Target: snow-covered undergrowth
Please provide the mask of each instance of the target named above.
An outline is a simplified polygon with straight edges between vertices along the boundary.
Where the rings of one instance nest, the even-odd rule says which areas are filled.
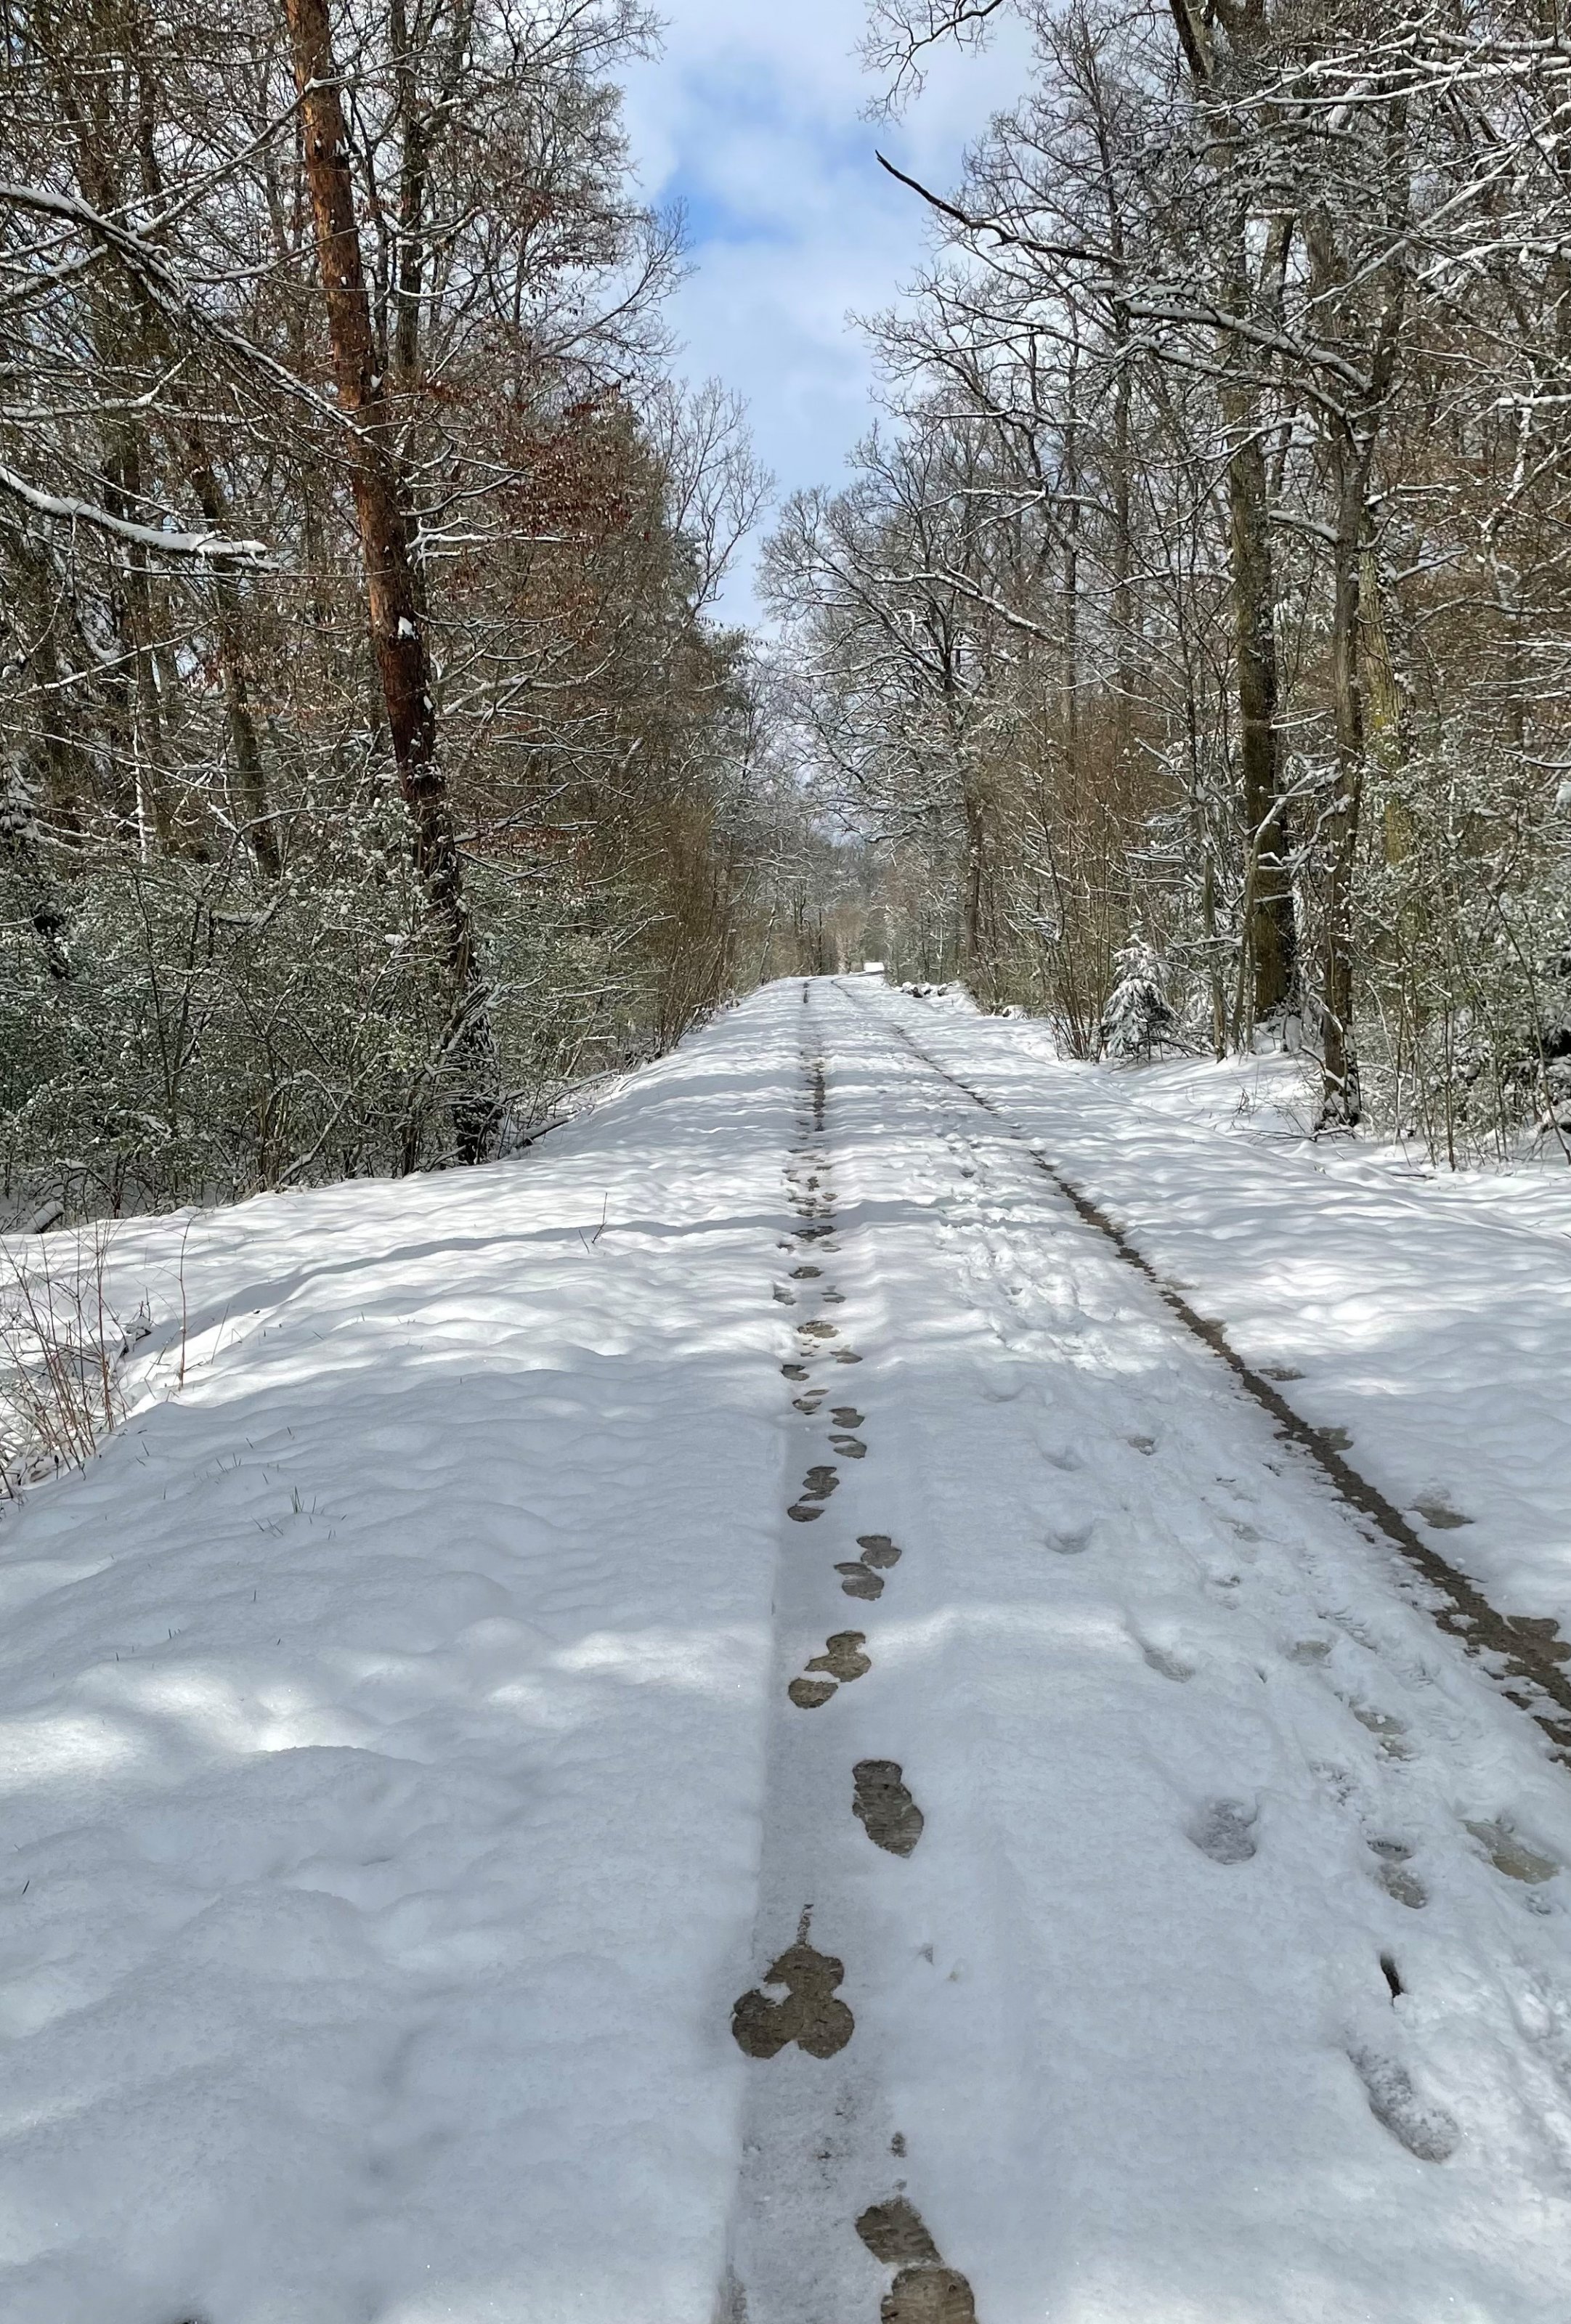
[[[116,1308],[128,1286],[114,1284],[113,1227],[106,1222],[41,1238],[0,1237],[0,1495],[17,1495],[44,1477],[84,1464],[126,1409],[123,1369],[134,1343],[152,1328],[144,1298],[136,1300],[126,1322]]]

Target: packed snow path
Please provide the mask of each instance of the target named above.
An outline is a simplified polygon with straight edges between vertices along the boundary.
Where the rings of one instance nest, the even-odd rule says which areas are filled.
[[[1571,1780],[1540,1729],[1436,1623],[1413,1577],[1035,1165],[1030,1145],[944,1074],[985,1088],[988,1050],[956,1019],[932,1064],[922,1010],[868,982],[771,986],[516,1166],[266,1202],[202,1222],[185,1386],[0,1528],[10,1877],[0,1903],[0,2312],[22,2324],[1564,2324],[1571,2225]]]

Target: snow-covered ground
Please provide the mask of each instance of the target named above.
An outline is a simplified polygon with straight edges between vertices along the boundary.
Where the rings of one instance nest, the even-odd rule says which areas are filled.
[[[521,1159],[480,1172],[264,1200],[197,1222],[185,1248],[186,1378],[171,1394],[179,1222],[126,1231],[115,1263],[160,1319],[128,1384],[149,1398],[93,1462],[0,1521],[0,1762],[11,1849],[0,1896],[0,2315],[43,2324],[1565,2324],[1571,2227],[1571,1775],[1225,1371],[1031,1165],[1031,1139],[1117,1213],[1320,1421],[1350,1414],[1355,1459],[1406,1505],[1432,1493],[1474,1521],[1437,1536],[1514,1612],[1571,1605],[1555,1372],[1571,1349],[1565,1249],[1553,1233],[1464,1216],[1160,1113],[1120,1081],[1058,1065],[1037,1035],[848,980],[770,986]],[[1003,1109],[984,1115],[898,1038],[901,1026]]]
[[[1291,1059],[1177,1064],[1114,1071],[1060,1061],[1042,1023],[984,1018],[956,999],[911,1003],[891,994],[888,1002],[938,1055],[962,1067],[1130,1232],[1141,1250],[1258,1366],[1298,1374],[1283,1390],[1308,1421],[1346,1433],[1351,1460],[1399,1506],[1420,1516],[1446,1555],[1483,1582],[1506,1612],[1553,1618],[1571,1637],[1571,1430],[1566,1410],[1571,1371],[1571,1168],[1552,1162],[1511,1172],[1422,1173],[1399,1151],[1303,1137],[1301,1081]]]

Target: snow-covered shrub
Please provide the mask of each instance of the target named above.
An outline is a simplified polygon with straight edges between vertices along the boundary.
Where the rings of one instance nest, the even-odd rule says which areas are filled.
[[[80,1466],[124,1414],[116,1370],[133,1339],[111,1308],[106,1284],[111,1230],[101,1223],[79,1235],[0,1243],[0,1492],[15,1494],[29,1481],[63,1468]]]
[[[1162,968],[1150,945],[1138,934],[1114,955],[1118,978],[1104,1009],[1101,1034],[1105,1055],[1114,1058],[1150,1060],[1155,1048],[1171,1039],[1177,1031],[1177,1019],[1164,994]]]

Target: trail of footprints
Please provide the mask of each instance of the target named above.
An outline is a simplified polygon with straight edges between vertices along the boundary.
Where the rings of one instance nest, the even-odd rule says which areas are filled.
[[[808,1065],[810,1141],[795,1150],[786,1176],[795,1213],[790,1286],[777,1286],[777,1299],[814,1308],[796,1324],[796,1351],[781,1370],[797,1389],[794,1408],[811,1420],[828,1406],[829,1445],[838,1461],[866,1456],[865,1415],[851,1403],[828,1404],[830,1390],[813,1377],[817,1366],[861,1362],[828,1313],[845,1303],[818,1262],[837,1250],[831,1173],[822,1145],[826,1090],[821,1061]],[[749,2056],[769,2060],[793,2043],[814,2058],[831,2058],[854,2034],[854,2015],[838,1993],[845,1964],[812,1948],[808,1909],[793,1943],[771,1964],[760,1987],[740,1997],[733,2014],[734,2036]],[[895,2273],[881,2308],[881,2324],[975,2324],[973,2293],[965,2277],[946,2264],[919,2215],[901,2192],[862,2213],[855,2225],[864,2246]],[[1422,2098],[1405,2067],[1389,2052],[1353,2041],[1347,2050],[1375,2118],[1416,2157],[1442,2163],[1456,2150],[1462,2130],[1449,2114]],[[852,1812],[875,1846],[908,1858],[921,1839],[924,1819],[895,1761],[864,1758],[852,1767]],[[787,1689],[790,1702],[804,1712],[820,1710],[872,1667],[865,1632],[850,1628],[833,1632]],[[1219,1867],[1243,1866],[1257,1855],[1258,1807],[1252,1802],[1219,1797],[1204,1803],[1187,1827],[1191,1842]],[[1468,1821],[1466,1829],[1499,1873],[1531,1888],[1552,1878],[1561,1868],[1527,1845],[1507,1824]],[[901,1552],[888,1534],[858,1535],[856,1558],[833,1562],[844,1594],[866,1602],[879,1600]],[[1429,1899],[1406,1841],[1376,1834],[1368,1840],[1375,1877],[1394,1903],[1420,1911]],[[841,1482],[834,1462],[809,1465],[787,1515],[798,1524],[817,1522]],[[1387,1760],[1411,1757],[1404,1722],[1367,1704],[1344,1698]],[[1193,1665],[1169,1650],[1141,1641],[1145,1660],[1161,1676],[1181,1683],[1195,1676]],[[1329,1656],[1330,1641],[1308,1638],[1287,1649],[1291,1661],[1319,1662]],[[1405,1991],[1395,1955],[1385,1951],[1379,1962],[1392,2003]],[[1048,1544],[1067,1555],[1090,1547],[1093,1526]],[[1158,1449],[1151,1437],[1128,1439],[1143,1454]],[[1217,1595],[1230,1593],[1238,1576],[1216,1579]]]
[[[790,1204],[797,1214],[789,1285],[776,1286],[777,1301],[815,1308],[796,1324],[796,1354],[781,1368],[796,1388],[794,1409],[813,1420],[828,1402],[829,1388],[813,1381],[813,1366],[827,1361],[849,1367],[862,1360],[825,1311],[846,1304],[818,1260],[837,1250],[830,1167],[823,1148],[827,1086],[821,1060],[806,1062],[810,1119],[802,1124],[809,1141],[794,1150],[787,1174]],[[803,1912],[795,1941],[772,1962],[759,1987],[739,1997],[731,2017],[734,2037],[748,2056],[769,2061],[793,2044],[814,2058],[832,2058],[852,2039],[854,2015],[838,1992],[845,1964],[810,1944],[810,1906]],[[966,2278],[946,2264],[914,2207],[901,2192],[869,2208],[855,2221],[863,2245],[895,2273],[880,2308],[881,2324],[976,2324],[973,2293]],[[897,1858],[909,1858],[921,1838],[925,1821],[896,1761],[868,1758],[852,1766],[851,1812],[875,1846]],[[833,1631],[787,1689],[791,1704],[802,1711],[818,1711],[872,1667],[864,1631]],[[857,1558],[833,1561],[844,1594],[862,1601],[878,1600],[902,1553],[889,1534],[856,1536]],[[810,1464],[787,1515],[796,1524],[814,1523],[823,1515],[841,1480],[833,1462]],[[860,1461],[866,1456],[865,1416],[855,1405],[828,1404],[829,1444],[838,1461]],[[891,2152],[903,2156],[904,2139],[896,2135]]]

